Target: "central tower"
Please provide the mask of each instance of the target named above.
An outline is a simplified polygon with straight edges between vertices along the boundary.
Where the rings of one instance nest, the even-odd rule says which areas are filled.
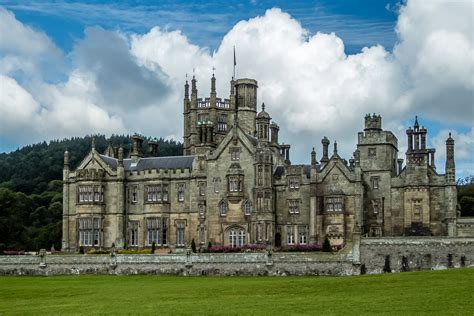
[[[256,123],[256,118],[257,90],[258,86],[256,80],[252,79],[245,78],[236,80],[234,84],[235,90],[236,99],[237,119],[240,127],[248,134],[255,135]]]

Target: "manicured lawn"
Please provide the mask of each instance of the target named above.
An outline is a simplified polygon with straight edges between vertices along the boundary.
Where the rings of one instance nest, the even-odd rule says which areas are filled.
[[[314,315],[341,314],[411,314],[474,315],[474,269],[451,269],[451,270],[348,277],[188,277],[166,276],[69,276],[47,277],[0,277],[0,314],[72,314],[110,313],[197,314],[237,314],[241,315],[256,314],[310,314]]]

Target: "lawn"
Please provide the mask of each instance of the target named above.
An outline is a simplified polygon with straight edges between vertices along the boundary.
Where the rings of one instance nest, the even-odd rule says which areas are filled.
[[[189,277],[167,276],[102,276],[0,277],[0,314],[68,314],[115,313],[192,314],[237,314],[241,315],[256,314],[310,314],[314,315],[341,314],[431,314],[474,315],[474,269],[449,269],[451,270],[348,277]]]

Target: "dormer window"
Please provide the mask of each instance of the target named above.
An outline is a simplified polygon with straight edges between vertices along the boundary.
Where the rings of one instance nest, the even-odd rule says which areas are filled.
[[[240,148],[236,147],[235,148],[231,148],[230,150],[231,160],[234,161],[239,161],[240,159]]]
[[[298,190],[300,186],[300,182],[298,177],[289,177],[288,181],[289,183],[289,188],[292,190]]]

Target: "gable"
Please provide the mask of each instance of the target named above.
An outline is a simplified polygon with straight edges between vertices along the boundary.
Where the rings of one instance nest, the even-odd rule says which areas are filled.
[[[220,143],[209,158],[209,160],[218,160],[222,154],[226,151],[231,147],[239,146],[247,150],[248,154],[253,154],[255,150],[255,145],[251,141],[251,136],[247,136],[241,128],[237,126],[233,126],[229,131],[225,137]]]
[[[92,150],[82,161],[76,169],[75,171],[81,170],[92,169],[96,170],[101,169],[105,171],[108,175],[112,175],[113,171],[109,166],[100,156],[95,150]]]

